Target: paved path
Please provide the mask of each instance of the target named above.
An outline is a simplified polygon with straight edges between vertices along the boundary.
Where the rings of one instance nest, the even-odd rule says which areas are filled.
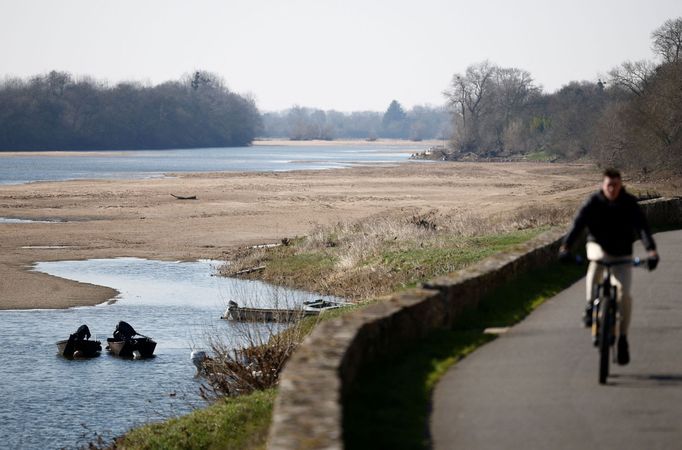
[[[589,331],[578,326],[584,298],[583,280],[545,303],[529,317],[498,339],[483,347],[450,369],[435,389],[434,404],[430,426],[435,449],[682,449],[682,232],[677,231],[655,235],[662,261],[656,272],[634,269],[634,311],[630,334],[631,362],[629,366],[612,366],[613,375],[606,386],[598,385],[598,353],[591,345]]]

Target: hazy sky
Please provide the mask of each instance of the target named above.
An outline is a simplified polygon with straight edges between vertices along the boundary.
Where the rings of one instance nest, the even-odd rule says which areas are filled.
[[[107,81],[136,80],[157,83],[176,78],[199,68],[220,74],[234,92],[253,94],[260,110],[276,110],[298,105],[341,110],[385,110],[393,98],[408,108],[416,104],[440,104],[453,74],[465,71],[467,66],[487,59],[498,65],[525,69],[550,93],[572,80],[594,80],[625,60],[654,59],[650,46],[650,33],[667,19],[682,16],[682,0],[579,0],[556,2],[549,0],[223,0],[0,0],[0,76],[27,76],[58,69]]]

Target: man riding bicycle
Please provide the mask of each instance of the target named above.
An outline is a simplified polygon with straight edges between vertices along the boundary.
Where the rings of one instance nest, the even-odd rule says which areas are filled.
[[[648,252],[648,266],[650,270],[655,269],[659,259],[655,243],[645,216],[637,204],[637,199],[626,191],[623,186],[620,172],[614,169],[608,169],[603,172],[603,181],[600,190],[589,197],[579,210],[570,230],[564,239],[560,249],[560,259],[565,260],[570,258],[569,250],[586,227],[588,231],[587,257],[590,262],[587,273],[586,297],[587,301],[583,321],[586,327],[590,327],[592,323],[592,305],[594,286],[602,280],[604,268],[595,261],[614,261],[631,257],[633,250],[633,242],[639,237]],[[612,268],[612,282],[617,288],[617,298],[621,312],[621,331],[617,345],[617,362],[622,365],[628,364],[630,359],[627,335],[631,317],[632,299],[630,292],[632,265],[619,265]]]

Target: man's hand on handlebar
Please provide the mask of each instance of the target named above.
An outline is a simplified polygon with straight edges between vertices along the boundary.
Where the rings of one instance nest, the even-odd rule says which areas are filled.
[[[558,256],[559,261],[562,263],[568,263],[573,262],[575,258],[573,256],[569,251],[561,251]]]
[[[559,250],[558,258],[561,263],[568,263],[572,261],[573,257],[570,252],[566,247],[562,245]]]
[[[573,255],[565,246],[561,246],[559,251],[558,258],[559,261],[564,264],[572,263],[583,264],[583,258],[579,255]]]

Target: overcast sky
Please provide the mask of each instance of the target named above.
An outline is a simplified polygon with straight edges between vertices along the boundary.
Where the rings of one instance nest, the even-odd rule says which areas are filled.
[[[297,105],[344,111],[363,110],[385,110],[393,98],[408,108],[416,104],[440,105],[453,74],[462,72],[470,65],[487,59],[501,66],[526,69],[548,93],[573,80],[594,80],[625,60],[654,59],[650,46],[650,33],[668,19],[682,16],[682,0],[578,0],[555,2],[548,0],[243,0],[0,0],[0,76],[28,76],[58,69],[115,83],[124,80],[137,80],[156,84],[201,69],[220,74],[232,91],[253,94],[260,110],[278,110]]]

